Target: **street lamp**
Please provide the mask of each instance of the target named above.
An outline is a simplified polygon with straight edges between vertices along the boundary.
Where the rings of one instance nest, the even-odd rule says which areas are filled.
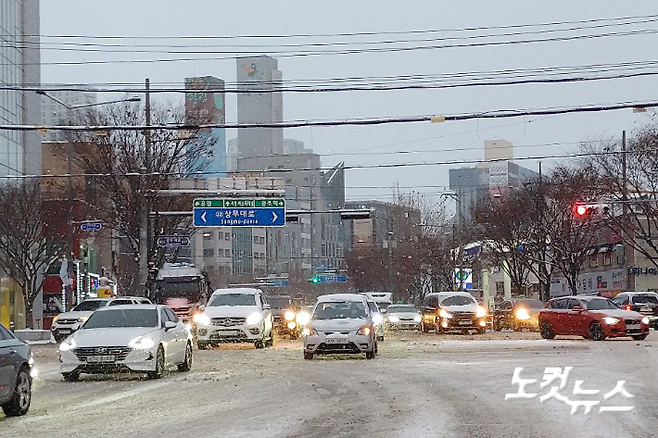
[[[73,257],[73,233],[71,227],[73,220],[73,189],[72,174],[73,144],[70,132],[67,132],[67,163],[68,195],[67,193],[68,203],[67,220],[66,231],[68,251],[67,260],[72,263]],[[135,96],[128,98],[102,102],[73,105],[70,105],[54,96],[42,90],[37,90],[36,93],[42,96],[45,96],[63,106],[67,111],[67,120],[70,125],[73,121],[73,112],[78,109],[87,108],[117,103],[130,102],[136,102],[142,100]],[[66,307],[66,301],[62,304]]]

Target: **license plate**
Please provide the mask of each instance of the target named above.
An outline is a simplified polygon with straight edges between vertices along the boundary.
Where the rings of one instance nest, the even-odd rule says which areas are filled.
[[[328,344],[346,344],[350,341],[346,338],[329,338],[324,341]]]
[[[636,325],[626,325],[626,329],[629,330],[638,330],[640,329],[640,325],[634,324]]]
[[[640,312],[652,312],[652,309],[649,307],[642,307],[641,309],[640,307]]]
[[[467,320],[461,320],[460,322],[459,320],[459,325],[471,325],[471,321]]]
[[[115,361],[115,356],[111,355],[106,355],[104,356],[88,356],[87,358],[87,362],[90,363],[114,363]]]
[[[219,336],[234,336],[240,333],[236,330],[222,330],[224,331],[219,331],[217,332]]]
[[[69,329],[61,329],[60,328],[59,333],[64,334],[70,334],[71,332],[71,330]]]

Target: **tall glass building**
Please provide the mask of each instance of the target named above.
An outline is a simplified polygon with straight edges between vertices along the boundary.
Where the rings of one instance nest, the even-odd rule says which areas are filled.
[[[38,125],[40,121],[40,96],[33,91],[20,90],[25,87],[39,87],[41,80],[40,76],[39,29],[39,0],[0,0],[0,84],[3,88],[0,92],[0,125]],[[15,131],[0,128],[0,176],[28,174],[41,174],[41,135],[35,131]],[[17,89],[6,89],[13,87]]]

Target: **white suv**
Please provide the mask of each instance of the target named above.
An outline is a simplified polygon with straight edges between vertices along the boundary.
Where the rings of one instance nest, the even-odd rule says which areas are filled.
[[[195,315],[193,319],[196,326],[197,340],[197,348],[204,349],[221,343],[236,342],[253,343],[257,349],[273,345],[273,318],[270,306],[264,301],[262,290],[250,288],[229,288],[227,289],[217,289],[211,296],[203,312]]]

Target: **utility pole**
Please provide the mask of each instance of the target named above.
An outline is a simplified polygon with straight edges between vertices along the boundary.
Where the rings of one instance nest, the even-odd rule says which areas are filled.
[[[622,234],[627,232],[627,226],[628,222],[627,218],[628,208],[627,177],[627,164],[626,141],[626,131],[622,130],[622,137],[621,147],[622,155],[622,209],[621,232]],[[624,246],[624,262],[628,267],[630,264],[630,256],[634,251],[629,245],[625,244],[622,238],[622,243]],[[629,269],[628,274],[629,278],[627,280],[627,290],[635,290],[635,279]]]
[[[148,191],[148,184],[149,172],[151,172],[151,130],[150,132],[151,120],[150,91],[150,81],[147,77],[145,81],[145,117],[146,127],[144,132],[145,140],[145,162],[142,168],[142,177],[141,182],[142,196],[139,215],[140,220],[139,259],[139,281],[141,289],[137,295],[150,296],[148,276],[149,242],[149,229],[148,231],[150,205]]]

